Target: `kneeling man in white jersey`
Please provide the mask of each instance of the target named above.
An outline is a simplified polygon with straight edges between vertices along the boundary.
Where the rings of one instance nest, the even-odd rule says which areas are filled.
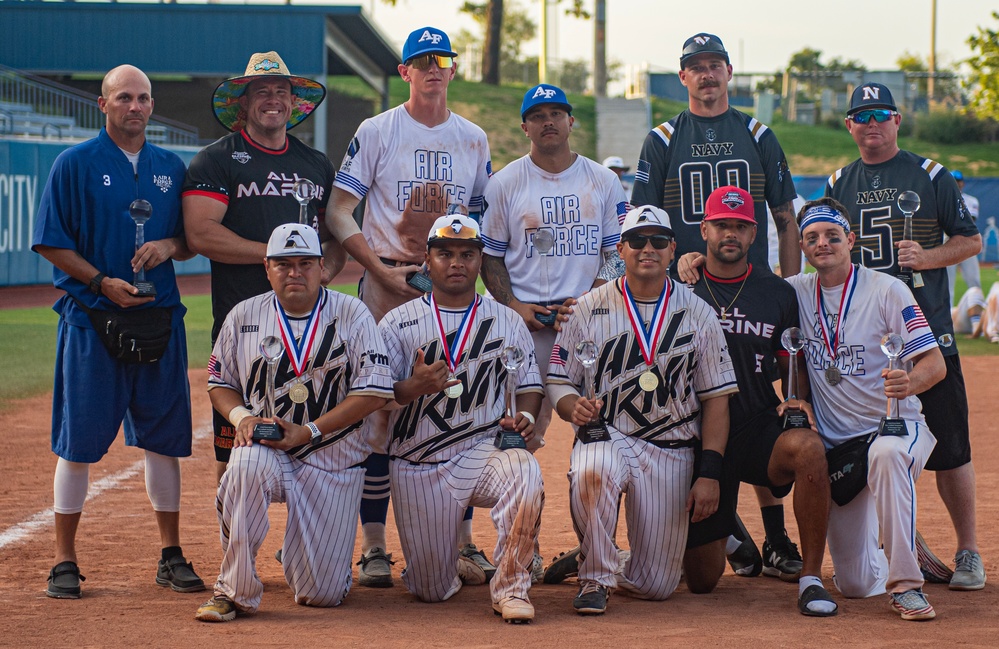
[[[231,458],[219,485],[217,503],[223,558],[213,597],[198,609],[195,618],[208,622],[224,622],[259,608],[264,586],[255,569],[256,555],[269,528],[268,507],[272,502],[286,502],[288,514],[282,554],[285,577],[298,604],[328,607],[340,604],[352,584],[351,561],[356,535],[355,521],[364,481],[362,463],[371,450],[361,434],[361,419],[384,406],[392,398],[392,382],[387,356],[372,315],[358,299],[321,287],[320,280],[324,262],[317,233],[312,227],[287,223],[276,228],[269,239],[264,265],[273,290],[237,304],[226,318],[209,363],[209,390],[213,407],[237,428]],[[281,439],[253,441],[255,425],[271,421],[278,425]],[[269,419],[261,419],[267,388],[273,389],[275,411]],[[270,374],[263,353],[280,358]]]
[[[899,279],[851,263],[851,252],[857,236],[850,229],[847,209],[830,197],[806,203],[799,217],[802,251],[817,273],[795,275],[788,280],[797,291],[801,326],[807,340],[805,349],[814,411],[820,435],[828,449],[876,434],[867,452],[867,483],[848,503],[831,505],[827,537],[837,587],[844,596],[861,598],[888,593],[890,606],[905,620],[929,620],[936,615],[922,592],[923,579],[914,545],[916,508],[915,483],[937,441],[927,427],[917,395],[943,379],[947,369],[932,332],[910,290]],[[887,358],[881,347],[885,334],[898,334],[904,342],[897,368],[889,370]],[[898,399],[898,416],[905,421],[897,430],[881,424],[888,398]],[[836,464],[830,459],[830,472]]]
[[[543,391],[531,337],[522,318],[515,311],[476,294],[476,282],[482,260],[483,244],[475,221],[459,214],[440,216],[429,233],[426,260],[433,291],[388,312],[379,324],[395,380],[396,409],[390,419],[391,497],[406,565],[401,577],[409,590],[424,602],[439,602],[452,597],[466,583],[485,583],[486,577],[477,565],[463,556],[459,565],[458,533],[467,506],[489,508],[499,535],[493,557],[497,570],[489,582],[493,610],[509,623],[526,623],[534,619],[534,609],[528,597],[531,567],[544,498],[540,466],[525,446],[532,440]],[[515,373],[515,406],[510,413],[504,413],[508,368]],[[503,448],[497,433],[504,428],[525,448]],[[506,357],[511,346],[523,352],[519,369]]]

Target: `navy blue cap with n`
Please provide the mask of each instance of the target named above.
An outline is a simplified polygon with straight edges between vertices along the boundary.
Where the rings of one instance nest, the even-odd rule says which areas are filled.
[[[874,82],[868,82],[857,87],[852,94],[850,105],[847,116],[862,110],[877,108],[882,108],[897,111],[891,92],[885,85]]]
[[[458,55],[452,50],[450,40],[446,33],[439,29],[432,27],[424,27],[411,32],[404,45],[402,55],[403,62],[407,63],[413,58],[427,54],[440,54],[453,57]]]
[[[720,38],[712,34],[704,33],[699,33],[687,39],[684,43],[681,57],[680,58],[680,68],[684,69],[687,61],[696,56],[703,54],[714,54],[719,55],[725,60],[726,64],[730,64],[729,56]]]

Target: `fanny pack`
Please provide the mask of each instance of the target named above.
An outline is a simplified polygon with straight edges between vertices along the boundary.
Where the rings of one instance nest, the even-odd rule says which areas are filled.
[[[126,363],[155,363],[163,357],[172,335],[172,308],[156,307],[138,310],[112,311],[88,308],[77,300],[78,305],[86,312],[94,329],[112,357]]]
[[[826,454],[830,483],[831,497],[837,505],[844,506],[853,500],[867,485],[868,461],[868,450],[877,436],[877,430],[868,435],[855,438],[829,449]]]

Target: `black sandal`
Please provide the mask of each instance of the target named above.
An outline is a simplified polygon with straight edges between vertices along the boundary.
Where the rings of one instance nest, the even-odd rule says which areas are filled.
[[[820,585],[813,584],[805,589],[801,594],[798,601],[799,611],[806,616],[825,617],[829,617],[837,615],[838,611],[838,606],[825,588]],[[832,603],[835,608],[831,611],[818,611],[809,609],[808,605],[813,602],[826,601]]]

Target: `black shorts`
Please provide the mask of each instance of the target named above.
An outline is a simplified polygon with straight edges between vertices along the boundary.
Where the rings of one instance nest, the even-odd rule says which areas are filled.
[[[734,533],[738,527],[736,516],[740,484],[744,482],[758,486],[768,487],[776,498],[782,498],[790,492],[793,483],[778,486],[771,483],[768,477],[768,466],[777,440],[783,432],[781,418],[773,411],[756,416],[744,425],[732,431],[726,448],[723,477],[720,483],[719,507],[715,514],[700,522],[690,524],[686,548],[698,547],[710,542],[725,538]]]
[[[229,460],[234,441],[235,433],[235,427],[230,423],[228,419],[213,409],[213,424],[215,456],[217,461],[222,462],[228,462]]]
[[[943,471],[957,468],[971,462],[971,452],[969,426],[969,409],[965,384],[959,354],[944,357],[947,368],[947,373],[944,379],[918,396],[922,404],[922,411],[929,429],[937,439],[937,443],[924,468],[934,471]]]

